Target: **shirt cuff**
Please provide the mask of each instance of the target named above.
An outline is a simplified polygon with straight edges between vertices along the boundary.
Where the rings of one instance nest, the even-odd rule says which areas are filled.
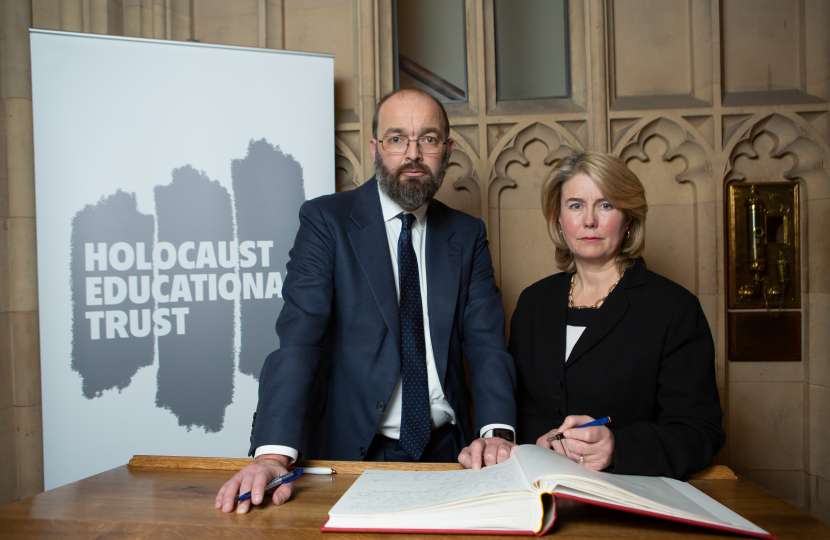
[[[511,426],[503,424],[490,424],[483,427],[480,431],[482,433],[481,438],[488,438],[492,437],[492,430],[497,429],[506,429],[512,431],[514,435],[514,441],[516,440],[515,435],[515,429]]]
[[[277,454],[285,456],[289,458],[288,466],[292,464],[298,459],[298,451],[290,447],[277,445],[264,445],[257,448],[254,455],[254,458],[261,456],[259,455]]]

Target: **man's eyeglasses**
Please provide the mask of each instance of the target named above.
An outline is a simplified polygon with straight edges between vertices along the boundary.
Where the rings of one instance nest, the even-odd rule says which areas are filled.
[[[432,136],[426,136],[415,139],[410,139],[400,135],[391,135],[380,139],[381,146],[387,153],[401,154],[407,151],[410,142],[415,141],[421,153],[426,154],[436,154],[441,152],[443,146],[447,142],[442,142],[438,137]]]

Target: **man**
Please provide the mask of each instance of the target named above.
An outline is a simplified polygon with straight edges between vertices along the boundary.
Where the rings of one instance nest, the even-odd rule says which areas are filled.
[[[285,305],[276,324],[282,346],[265,360],[260,379],[259,401],[250,444],[256,460],[226,483],[216,497],[216,507],[230,513],[235,495],[251,491],[251,500],[240,503],[236,511],[243,513],[263,500],[265,483],[282,474],[301,452],[305,459],[404,461],[458,461],[474,469],[508,459],[515,426],[515,368],[504,346],[504,315],[493,271],[483,222],[432,200],[443,180],[455,141],[449,138],[449,122],[441,104],[420,90],[402,89],[387,96],[378,103],[370,143],[377,175],[358,189],[307,201],[300,210],[300,227],[292,250],[283,291]],[[472,424],[462,353],[467,357],[475,407],[476,431]],[[271,499],[280,505],[291,496],[292,484],[278,487]]]

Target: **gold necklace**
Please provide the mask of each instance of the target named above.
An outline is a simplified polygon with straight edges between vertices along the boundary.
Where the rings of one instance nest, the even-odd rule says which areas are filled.
[[[606,294],[598,300],[591,306],[575,306],[573,298],[573,292],[575,285],[576,271],[572,276],[570,283],[570,287],[569,291],[568,296],[569,307],[580,309],[598,309],[598,305],[604,301],[609,295],[622,278],[624,273],[625,269],[624,269],[617,281],[611,286]]]

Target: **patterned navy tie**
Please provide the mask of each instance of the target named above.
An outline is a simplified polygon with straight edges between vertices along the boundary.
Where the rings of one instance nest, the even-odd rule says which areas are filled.
[[[430,434],[430,408],[428,402],[428,390],[422,305],[418,266],[412,243],[411,226],[416,219],[414,215],[401,213],[396,216],[402,220],[402,227],[398,243],[398,262],[400,293],[399,309],[401,329],[402,415],[399,445],[416,461],[420,458],[429,440]]]

